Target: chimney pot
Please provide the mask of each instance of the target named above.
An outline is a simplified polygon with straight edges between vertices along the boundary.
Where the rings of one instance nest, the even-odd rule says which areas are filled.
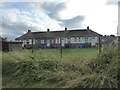
[[[65,28],[65,31],[67,31],[67,28]]]
[[[28,33],[32,31],[30,30],[28,30]]]
[[[47,31],[48,32],[51,30],[48,28]]]
[[[89,26],[87,26],[87,29],[89,29]]]

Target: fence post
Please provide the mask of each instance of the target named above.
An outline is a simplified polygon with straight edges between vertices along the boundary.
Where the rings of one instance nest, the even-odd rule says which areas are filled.
[[[92,47],[91,40],[91,34],[90,37],[90,49]]]
[[[60,49],[61,59],[62,57],[62,42],[60,37]]]
[[[32,41],[32,54],[34,52],[33,49],[33,38]]]
[[[101,52],[101,43],[100,34],[99,37],[99,55]]]
[[[10,47],[10,51],[12,51],[12,41],[9,42]]]

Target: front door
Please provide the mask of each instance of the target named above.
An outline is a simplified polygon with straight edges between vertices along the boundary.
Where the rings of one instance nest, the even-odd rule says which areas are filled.
[[[50,40],[47,40],[47,47],[51,46],[50,45]]]
[[[64,46],[64,40],[61,41],[61,46]]]

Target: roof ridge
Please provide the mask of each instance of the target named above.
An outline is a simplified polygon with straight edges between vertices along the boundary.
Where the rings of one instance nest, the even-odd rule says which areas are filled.
[[[69,30],[66,31],[77,31],[86,30],[88,29],[73,29]],[[65,30],[57,30],[59,31],[48,31],[50,32],[65,32]],[[44,33],[49,32],[47,31],[41,31],[37,32],[31,32],[34,33]]]

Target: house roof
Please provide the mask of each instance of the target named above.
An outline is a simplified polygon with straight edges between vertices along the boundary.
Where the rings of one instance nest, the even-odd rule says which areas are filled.
[[[7,39],[0,36],[0,41],[7,41]]]
[[[97,37],[101,34],[99,34],[89,29],[79,29],[75,30],[70,30],[64,31],[66,30],[62,31],[64,30],[60,31],[56,31],[42,32],[28,32],[25,34],[15,39],[16,40],[27,39],[34,38],[39,39],[37,38],[42,39],[52,39],[66,37],[88,37],[92,36]]]

